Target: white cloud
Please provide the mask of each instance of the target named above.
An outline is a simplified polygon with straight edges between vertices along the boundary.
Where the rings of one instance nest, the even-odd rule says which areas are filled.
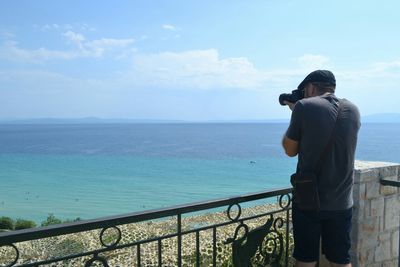
[[[63,36],[64,36],[71,42],[77,45],[82,49],[83,47],[82,42],[85,41],[85,37],[81,34],[76,33],[71,31],[68,31],[63,34]]]
[[[144,113],[143,117],[153,112],[155,117],[173,113],[172,118],[188,112],[193,112],[193,105],[200,108],[207,103],[207,99],[197,101],[195,96],[206,95],[212,99],[215,91],[223,89],[234,89],[224,94],[234,99],[235,108],[231,107],[226,114],[240,114],[256,107],[260,109],[265,102],[268,116],[280,116],[281,108],[277,103],[278,94],[294,89],[309,72],[298,66],[291,68],[264,70],[257,69],[250,60],[244,57],[230,58],[222,58],[216,49],[186,51],[179,53],[166,52],[157,54],[135,55],[134,69],[102,75],[100,79],[91,79],[90,74],[79,77],[70,77],[64,74],[41,70],[12,70],[0,71],[0,83],[11,90],[0,90],[4,108],[0,116],[14,116],[20,112],[21,116],[43,116],[50,113],[59,116],[107,115],[110,110],[118,110],[118,116],[128,113],[134,117]],[[386,112],[399,112],[397,87],[400,82],[399,61],[389,61],[368,65],[363,69],[332,69],[338,80],[337,96],[348,98],[357,104],[363,114]],[[249,100],[254,102],[242,109],[236,104]],[[210,91],[198,94],[194,91],[205,89]],[[226,104],[222,102],[221,113],[225,112]],[[164,109],[159,107],[160,103],[165,103]],[[259,92],[242,92],[255,89]],[[90,109],[95,113],[84,113]],[[213,118],[214,114],[210,113],[208,118]],[[47,50],[38,51],[37,54],[43,53]],[[185,100],[192,99],[193,104]],[[197,115],[204,114],[196,110]],[[175,90],[181,88],[181,93]],[[11,104],[8,99],[14,99]],[[70,109],[71,104],[76,108]],[[251,96],[243,99],[242,96]],[[174,113],[174,109],[180,110]]]
[[[134,59],[134,65],[132,70],[125,73],[121,79],[136,86],[151,86],[159,88],[212,89],[237,88],[249,90],[261,90],[265,91],[274,90],[290,90],[295,88],[308,73],[317,68],[324,66],[324,62],[330,61],[327,57],[320,55],[309,55],[303,56],[298,59],[299,64],[293,68],[287,69],[283,69],[265,70],[256,68],[250,60],[245,57],[227,58],[221,58],[216,48],[206,50],[195,50],[179,52],[166,52],[155,54],[135,54]]]
[[[358,69],[348,70],[331,65],[329,57],[324,55],[303,55],[296,60],[297,64],[290,68],[267,70],[257,68],[247,57],[227,58],[221,58],[217,50],[211,49],[207,50],[198,50],[186,51],[178,53],[166,52],[155,54],[136,54],[134,58],[134,69],[125,73],[125,78],[120,79],[138,86],[150,86],[161,88],[215,89],[232,88],[237,88],[249,90],[282,91],[289,91],[295,89],[305,76],[315,69],[329,69],[333,71],[338,81],[338,88],[346,87],[346,93],[357,94],[359,88],[388,88],[392,88],[400,82],[400,61],[382,62],[368,66],[364,69]]]
[[[180,29],[176,27],[176,26],[168,24],[164,24],[163,26],[162,24],[162,28],[165,30],[173,31],[177,31]]]
[[[33,27],[37,30],[45,32],[50,31],[66,31],[70,30],[89,31],[96,31],[96,28],[93,27],[85,23],[65,24],[50,23],[48,24],[40,25],[34,24]]]
[[[34,24],[33,27],[41,31],[59,30],[65,29],[65,26],[67,25],[62,25],[55,23],[51,23],[47,24],[41,25]]]
[[[75,43],[80,43],[84,41],[85,39],[85,37],[81,34],[76,33],[71,31],[68,31],[63,34],[63,35],[69,39],[71,41]]]
[[[32,50],[23,49],[18,47],[18,43],[14,41],[5,41],[0,48],[0,58],[6,59],[12,61],[24,62],[29,63],[42,63],[43,61],[50,60],[59,59],[68,60],[77,57],[77,54],[71,51],[64,51],[50,50],[43,48]]]
[[[260,86],[266,78],[262,72],[258,71],[248,59],[243,57],[220,59],[218,51],[214,49],[202,50],[187,51],[179,53],[166,52],[158,54],[137,55],[134,60],[134,71],[126,76],[133,77],[136,83],[158,86],[176,87],[205,88],[247,88]]]
[[[294,89],[303,78],[311,71],[322,68],[331,69],[335,74],[340,82],[342,82],[348,87],[360,85],[365,86],[376,84],[391,86],[392,81],[400,82],[400,60],[395,60],[388,62],[379,62],[361,69],[352,70],[336,69],[330,63],[330,59],[327,55],[305,54],[294,60],[298,64],[293,67],[284,69],[263,70],[254,66],[250,59],[243,57],[222,58],[216,49],[196,50],[177,52],[165,52],[154,54],[139,54],[133,46],[135,39],[131,38],[120,39],[112,38],[102,38],[90,40],[82,34],[68,29],[61,34],[73,45],[69,50],[51,50],[43,47],[36,49],[24,49],[17,42],[12,40],[13,34],[6,34],[10,39],[6,39],[0,46],[0,58],[8,60],[29,63],[44,63],[51,60],[70,60],[78,58],[96,58],[111,57],[115,59],[124,59],[133,58],[133,67],[128,70],[124,69],[118,70],[124,83],[142,87],[151,86],[159,88],[175,88],[208,89],[234,88],[264,90],[287,90]]]
[[[8,40],[4,42],[0,46],[0,58],[6,59],[12,61],[16,61],[30,63],[43,63],[50,60],[68,60],[76,58],[100,58],[108,55],[117,58],[121,58],[121,55],[127,56],[132,54],[132,51],[136,51],[130,46],[136,41],[132,38],[126,39],[119,39],[105,38],[88,41],[83,34],[77,33],[69,30],[61,34],[71,43],[72,43],[78,47],[78,49],[68,50],[50,50],[45,48],[33,49],[28,49],[20,48],[18,43],[16,41]]]
[[[46,24],[42,26],[41,29],[41,30],[45,31],[49,30],[54,29],[53,25],[47,24]]]
[[[90,41],[86,41],[86,38],[82,34],[76,33],[72,31],[68,31],[63,34],[70,42],[76,44],[80,48],[82,57],[99,57],[103,56],[105,52],[113,49],[124,48],[129,46],[135,42],[134,38],[124,39],[120,39],[104,38]]]
[[[102,48],[111,47],[125,47],[130,45],[134,43],[136,41],[132,38],[128,39],[118,39],[102,38],[104,39],[95,40],[85,43],[85,46],[90,47],[104,47]]]
[[[93,31],[97,30],[93,27],[92,27],[85,23],[84,23],[79,26],[80,30],[85,31]]]
[[[359,84],[360,85],[370,86],[373,83],[375,87],[380,85],[381,86],[388,83],[400,83],[400,60],[393,60],[395,61],[381,62],[374,63],[362,69],[361,68],[353,70],[345,70],[338,73],[344,80]]]
[[[94,40],[89,42],[85,42],[83,45],[85,54],[91,57],[102,57],[108,52],[112,52],[116,51],[118,52],[115,56],[120,59],[120,55],[123,54],[126,56],[127,52],[131,51],[131,49],[126,50],[126,48],[131,47],[129,46],[135,42],[135,40],[133,39],[118,39],[102,38],[104,39]]]

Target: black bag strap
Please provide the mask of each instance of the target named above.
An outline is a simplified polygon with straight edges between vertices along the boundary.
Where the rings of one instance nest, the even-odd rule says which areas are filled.
[[[333,129],[329,140],[325,148],[321,154],[316,166],[316,171],[315,173],[317,178],[322,168],[322,164],[328,153],[331,149],[333,145],[335,137],[337,127],[338,123],[338,119],[339,115],[341,112],[342,108],[342,104],[340,100],[338,100],[338,110]]]

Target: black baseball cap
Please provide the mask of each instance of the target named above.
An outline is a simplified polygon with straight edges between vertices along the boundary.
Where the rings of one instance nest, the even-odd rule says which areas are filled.
[[[306,78],[299,84],[298,88],[299,90],[303,90],[306,84],[316,82],[327,83],[331,85],[336,86],[336,80],[334,75],[331,71],[327,70],[316,70],[307,75]]]

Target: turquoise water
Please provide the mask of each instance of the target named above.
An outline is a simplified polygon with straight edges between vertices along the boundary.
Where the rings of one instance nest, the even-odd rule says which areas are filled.
[[[293,168],[293,162],[282,159],[269,160],[265,158],[256,159],[256,165],[244,159],[217,160],[170,158],[150,158],[131,156],[99,155],[0,155],[0,163],[2,184],[0,202],[1,215],[5,216],[31,218],[38,221],[43,220],[50,212],[61,218],[90,218],[181,204],[189,202],[240,194],[288,185],[287,176]]]
[[[286,124],[154,124],[125,125],[0,125],[0,216],[32,219],[38,222],[43,221],[49,213],[63,219],[80,217],[86,219],[163,207],[289,186],[288,178],[295,168],[296,159],[285,157],[280,144],[281,138],[287,126]],[[400,133],[399,125],[371,125],[363,125],[357,151],[357,159],[399,162],[400,143],[395,142],[388,146],[387,141]]]

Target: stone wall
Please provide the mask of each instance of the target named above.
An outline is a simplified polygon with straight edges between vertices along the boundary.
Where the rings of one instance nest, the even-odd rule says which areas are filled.
[[[352,242],[352,250],[353,266],[358,267],[382,267],[397,266],[399,251],[400,197],[400,192],[399,188],[388,186],[381,186],[380,179],[399,181],[400,164],[377,162],[356,162],[354,177],[354,200]]]
[[[394,267],[398,266],[399,244],[400,203],[400,189],[395,187],[380,185],[380,179],[400,181],[400,164],[377,162],[372,162],[356,161],[354,176],[354,187],[353,196],[354,200],[353,217],[352,246],[352,261],[353,267]],[[320,267],[330,266],[322,255]]]

